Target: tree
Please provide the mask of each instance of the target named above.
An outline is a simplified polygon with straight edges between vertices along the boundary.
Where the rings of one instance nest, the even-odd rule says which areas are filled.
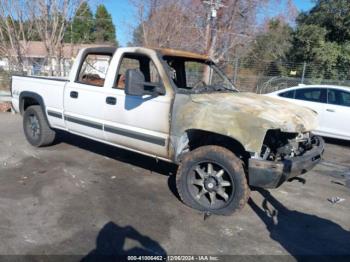
[[[76,24],[79,17],[84,14],[83,10],[89,10],[86,1],[78,0],[0,0],[0,56],[8,58],[10,66],[15,67],[14,70],[23,71],[24,61],[29,45],[29,41],[42,41],[46,51],[45,64],[50,65],[50,75],[61,75],[63,65],[62,61],[63,57],[64,37],[68,26],[73,24],[72,19],[74,16]],[[91,19],[84,19],[84,21],[94,22]],[[70,33],[77,33],[77,29]]]
[[[140,23],[136,28],[135,27],[132,33],[133,34],[132,41],[128,43],[128,46],[140,46],[144,45],[145,40],[144,39],[143,35],[142,26]]]
[[[341,55],[338,60],[338,69],[339,79],[341,80],[345,80],[350,79],[350,42],[347,42],[341,46]]]
[[[200,47],[190,40],[196,38],[197,32],[189,26],[191,12],[185,11],[188,7],[183,5],[180,1],[173,0],[165,1],[150,0],[142,1],[141,0],[132,2],[137,6],[138,14],[138,19],[139,23],[133,33],[133,45],[138,45],[162,48],[173,48],[191,50]]]
[[[309,63],[308,77],[315,78],[340,78],[337,68],[342,48],[338,43],[329,41],[326,40],[327,30],[319,25],[307,24],[303,24],[298,26],[294,34],[293,47],[290,53],[290,58],[298,63],[306,62]]]
[[[306,62],[310,63],[308,77],[319,78],[332,78],[345,79],[350,77],[348,67],[350,64],[349,48],[350,38],[350,2],[345,0],[335,0],[331,1],[321,0],[317,0],[314,7],[308,12],[301,13],[297,19],[297,27],[294,34],[293,45],[289,57],[296,62]]]
[[[10,70],[23,71],[24,61],[24,54],[27,47],[28,42],[34,33],[34,23],[32,18],[28,11],[30,6],[27,1],[19,0],[0,0],[0,56],[7,58],[10,68]]]
[[[105,5],[101,4],[97,8],[95,16],[95,32],[94,34],[95,42],[100,43],[112,43],[117,46],[119,45],[116,39],[116,31],[115,27],[113,23],[111,14],[106,9]]]
[[[303,13],[298,17],[297,22],[300,25],[317,25],[327,30],[326,38],[325,39],[332,42],[343,43],[350,40],[350,1],[346,0],[317,0],[314,7],[308,12]]]
[[[249,57],[255,60],[265,60],[270,61],[281,60],[285,60],[292,46],[292,36],[293,30],[290,26],[279,19],[272,19],[267,22],[266,27],[267,29],[257,35],[252,45],[252,50],[249,54]]]
[[[327,41],[319,47],[318,48],[314,48],[315,52],[315,58],[313,62],[319,67],[319,70],[314,70],[313,77],[321,78],[334,79],[339,79],[339,73],[337,69],[338,63],[341,56],[341,51],[342,49],[340,45],[335,42],[333,42]]]
[[[217,60],[225,60],[229,58],[229,54],[241,53],[248,46],[250,41],[254,38],[256,26],[256,16],[259,8],[270,1],[267,0],[260,1],[258,0],[222,0],[223,7],[219,9],[215,18],[212,18],[209,7],[204,5],[202,0],[170,0],[166,1],[148,0],[144,1],[132,0],[131,2],[137,7],[139,24],[135,30],[136,39],[142,40],[143,45],[157,47],[165,47],[189,50],[206,54]]]
[[[61,75],[62,69],[62,64],[64,39],[64,35],[71,18],[73,15],[81,5],[82,1],[80,0],[32,0],[28,8],[25,12],[29,13],[34,24],[35,29],[44,45],[47,53],[46,60],[47,63],[50,67],[50,75]]]
[[[264,28],[256,37],[251,46],[251,51],[240,61],[249,66],[255,74],[253,75],[282,75],[288,72],[281,62],[286,60],[287,55],[288,55],[292,46],[292,37],[293,29],[285,22],[279,18],[275,18],[267,21],[263,27]]]
[[[80,43],[91,43],[95,41],[94,26],[95,21],[90,7],[87,1],[83,1],[80,5],[75,14],[73,20],[67,27],[64,38],[65,42]]]
[[[316,49],[320,48],[325,44],[326,40],[325,38],[327,33],[326,29],[314,24],[310,25],[306,24],[300,24],[297,28],[294,34],[293,45],[293,50],[291,50],[290,59],[291,57],[294,61],[301,62],[311,62],[318,58],[316,56],[317,54]]]

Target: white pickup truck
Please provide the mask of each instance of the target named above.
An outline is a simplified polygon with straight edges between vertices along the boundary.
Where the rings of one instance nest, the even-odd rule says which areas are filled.
[[[165,49],[131,48],[116,48],[102,47],[82,50],[76,59],[68,79],[12,76],[12,102],[15,110],[23,115],[23,126],[25,135],[30,144],[37,147],[50,145],[55,140],[55,130],[62,130],[105,143],[178,164],[177,181],[178,192],[184,203],[196,209],[217,214],[227,215],[243,207],[249,196],[249,186],[268,188],[275,188],[294,177],[303,174],[312,168],[320,161],[324,148],[323,139],[312,135],[311,131],[316,128],[316,115],[313,111],[271,98],[250,93],[238,92],[227,77],[208,57],[194,53]]]

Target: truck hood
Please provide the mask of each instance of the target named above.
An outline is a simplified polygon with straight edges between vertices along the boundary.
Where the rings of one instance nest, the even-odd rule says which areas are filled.
[[[212,108],[213,110],[222,114],[238,113],[243,114],[248,114],[252,118],[258,118],[260,121],[265,119],[263,126],[267,129],[279,129],[285,132],[298,133],[310,131],[316,129],[318,125],[317,118],[317,113],[307,108],[274,98],[252,93],[245,93],[217,93],[193,95],[191,97],[192,101],[196,103],[203,103]]]
[[[313,111],[307,108],[298,106],[287,102],[266,96],[249,93],[221,93],[200,94],[184,95],[186,94],[177,94],[175,98],[173,109],[171,131],[172,142],[177,152],[181,150],[182,139],[188,130],[202,130],[231,137],[237,141],[244,147],[246,151],[260,153],[267,131],[272,129],[290,133],[302,133],[311,131],[317,128],[317,114]]]

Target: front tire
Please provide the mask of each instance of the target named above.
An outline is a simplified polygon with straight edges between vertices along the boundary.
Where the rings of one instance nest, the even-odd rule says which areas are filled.
[[[218,146],[203,146],[185,155],[179,167],[176,182],[179,195],[183,202],[187,205],[195,209],[205,212],[221,215],[229,215],[243,208],[249,197],[249,189],[243,166],[242,161],[238,158],[229,150]]]
[[[48,123],[40,106],[36,105],[27,108],[23,116],[23,127],[25,136],[27,140],[32,146],[39,147],[47,146],[52,144],[55,139],[56,132],[50,128]]]

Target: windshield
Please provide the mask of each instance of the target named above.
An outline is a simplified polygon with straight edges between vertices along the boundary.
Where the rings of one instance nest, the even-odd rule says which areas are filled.
[[[164,59],[169,67],[170,71],[170,76],[174,82],[177,86],[180,92],[193,93],[214,92],[223,91],[237,91],[233,85],[230,81],[224,74],[214,63],[210,61],[200,60],[178,57],[165,56]]]

